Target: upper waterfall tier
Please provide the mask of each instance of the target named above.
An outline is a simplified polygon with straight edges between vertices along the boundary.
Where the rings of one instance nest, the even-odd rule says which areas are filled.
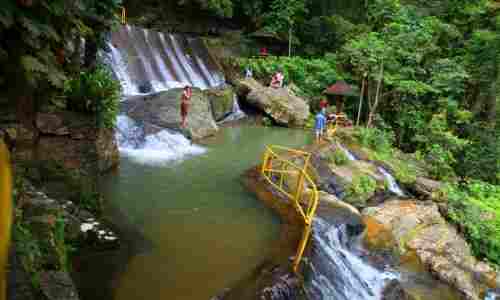
[[[197,37],[190,37],[183,35],[164,33],[134,26],[127,25],[120,27],[111,34],[111,39],[108,45],[109,49],[106,56],[115,75],[121,82],[124,95],[144,94],[188,85],[204,89],[224,84],[224,78],[221,71],[210,55],[202,40]]]

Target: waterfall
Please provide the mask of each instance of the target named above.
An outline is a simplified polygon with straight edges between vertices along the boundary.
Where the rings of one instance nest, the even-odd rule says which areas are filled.
[[[237,95],[234,95],[233,98],[233,103],[232,112],[226,117],[221,121],[218,123],[223,123],[233,121],[235,121],[243,118],[247,116],[246,115],[241,109],[238,102],[238,98]]]
[[[382,173],[388,183],[389,187],[389,190],[395,194],[401,197],[403,197],[406,195],[405,194],[398,184],[394,177],[386,170],[382,167],[377,167],[378,171]]]
[[[320,217],[316,217],[313,224],[313,232],[314,245],[310,259],[309,268],[309,279],[306,283],[306,293],[310,299],[324,299],[347,300],[363,299],[364,300],[377,300],[381,298],[382,291],[386,283],[390,280],[396,278],[395,274],[388,272],[382,272],[365,263],[359,256],[354,253],[354,249],[359,240],[350,238],[344,224],[339,225],[331,224],[326,220]]]
[[[189,156],[202,154],[206,151],[202,146],[194,145],[180,133],[175,133],[165,129],[149,135],[145,135],[145,130],[132,119],[124,115],[120,115],[117,119],[117,139],[120,152],[124,155],[140,163],[151,165],[160,165]]]
[[[124,97],[135,95],[154,93],[172,88],[182,87],[188,85],[203,89],[221,86],[225,81],[223,74],[211,57],[201,38],[163,33],[130,25],[120,26],[116,31],[111,33],[111,38],[107,45],[109,51],[101,54],[112,70],[116,78],[121,82]]]
[[[111,33],[111,37],[107,44],[107,51],[101,51],[99,55],[112,71],[116,79],[120,81],[122,88],[122,100],[126,100],[133,96],[150,94],[170,89],[183,87],[187,85],[203,89],[221,86],[225,81],[223,74],[211,57],[201,38],[180,35],[168,34],[134,26],[124,25]],[[192,155],[204,154],[205,148],[193,144],[181,134],[166,129],[156,128],[152,131],[137,123],[126,115],[120,115],[117,120],[116,131],[116,137],[121,153],[141,163],[153,165],[158,165]],[[239,119],[242,114],[236,101],[232,116]]]
[[[388,187],[391,192],[401,197],[405,197],[405,194],[401,188],[398,184],[396,180],[385,168],[381,167],[377,167],[378,171],[383,175],[389,186]],[[340,144],[337,144],[340,149],[344,152],[350,161],[353,161],[358,160],[353,153],[346,148]]]
[[[358,160],[353,153],[346,148],[342,145],[338,143],[337,144],[337,145],[346,155],[350,161],[353,161]]]

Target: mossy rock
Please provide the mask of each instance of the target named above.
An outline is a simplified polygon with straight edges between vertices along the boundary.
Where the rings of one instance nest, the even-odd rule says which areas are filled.
[[[208,89],[204,91],[205,94],[209,100],[212,109],[212,113],[215,120],[218,121],[222,120],[225,117],[232,112],[235,94],[231,86],[223,89]]]

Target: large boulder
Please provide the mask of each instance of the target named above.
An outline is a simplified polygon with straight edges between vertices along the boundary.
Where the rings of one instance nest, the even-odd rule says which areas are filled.
[[[235,81],[238,95],[245,97],[247,102],[263,111],[274,119],[275,122],[279,124],[294,127],[299,127],[304,125],[309,115],[309,106],[306,101],[290,92],[288,89],[282,88],[275,88],[265,87],[255,80],[251,78],[244,78]]]
[[[147,98],[138,98],[130,100],[128,106],[127,114],[138,122],[148,123],[165,128],[180,130],[181,119],[180,112],[180,108],[182,89],[177,88],[155,94]],[[189,135],[194,139],[200,139],[215,134],[218,129],[213,117],[210,101],[206,95],[199,89],[193,88],[193,91],[189,113],[187,117],[187,130]]]
[[[465,299],[479,300],[487,288],[494,288],[497,284],[497,273],[487,264],[479,261],[473,256],[470,248],[463,238],[457,233],[456,229],[447,223],[440,214],[437,204],[412,201],[401,201],[396,200],[386,202],[377,207],[366,208],[362,212],[367,228],[365,239],[367,246],[371,248],[381,248],[394,247],[404,259],[410,259],[415,258],[434,274],[438,278],[454,287],[462,293]]]
[[[204,91],[204,93],[210,101],[212,112],[215,120],[220,121],[232,112],[235,94],[231,87],[227,87],[222,89],[218,88],[208,89]]]

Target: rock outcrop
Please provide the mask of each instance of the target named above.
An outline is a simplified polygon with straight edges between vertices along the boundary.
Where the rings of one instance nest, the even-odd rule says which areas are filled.
[[[497,286],[497,273],[486,263],[478,261],[472,254],[470,248],[463,238],[457,233],[456,229],[447,223],[440,214],[436,204],[427,202],[405,201],[394,200],[386,202],[379,206],[366,208],[362,212],[367,228],[365,239],[368,248],[397,248],[401,256],[407,259],[415,258],[427,268],[438,278],[459,290],[466,299],[480,300],[487,288],[493,288]]]
[[[222,89],[208,89],[203,92],[207,97],[211,105],[213,116],[216,121],[220,121],[232,112],[235,93],[231,87],[227,87]]]
[[[95,115],[85,114],[67,111],[56,111],[54,112],[36,112],[24,121],[14,120],[9,123],[0,123],[0,128],[12,151],[12,157],[14,162],[19,168],[29,170],[25,175],[36,181],[44,181],[52,193],[75,199],[79,198],[81,193],[97,193],[97,183],[99,175],[119,164],[119,154],[114,135],[114,129],[97,128]]]
[[[237,79],[235,83],[238,95],[244,97],[248,103],[256,107],[272,117],[275,122],[281,125],[292,127],[300,127],[304,125],[309,115],[309,106],[306,101],[290,92],[288,89],[282,88],[276,88],[265,87],[255,80],[251,78]]]
[[[152,124],[160,127],[180,130],[181,117],[180,114],[180,106],[182,89],[172,89],[144,98],[137,98],[127,101],[126,107],[128,108],[126,112],[129,116],[139,122]],[[187,119],[187,134],[194,139],[200,139],[214,134],[219,130],[213,118],[211,105],[207,96],[199,89],[193,88],[193,92],[189,112]]]

